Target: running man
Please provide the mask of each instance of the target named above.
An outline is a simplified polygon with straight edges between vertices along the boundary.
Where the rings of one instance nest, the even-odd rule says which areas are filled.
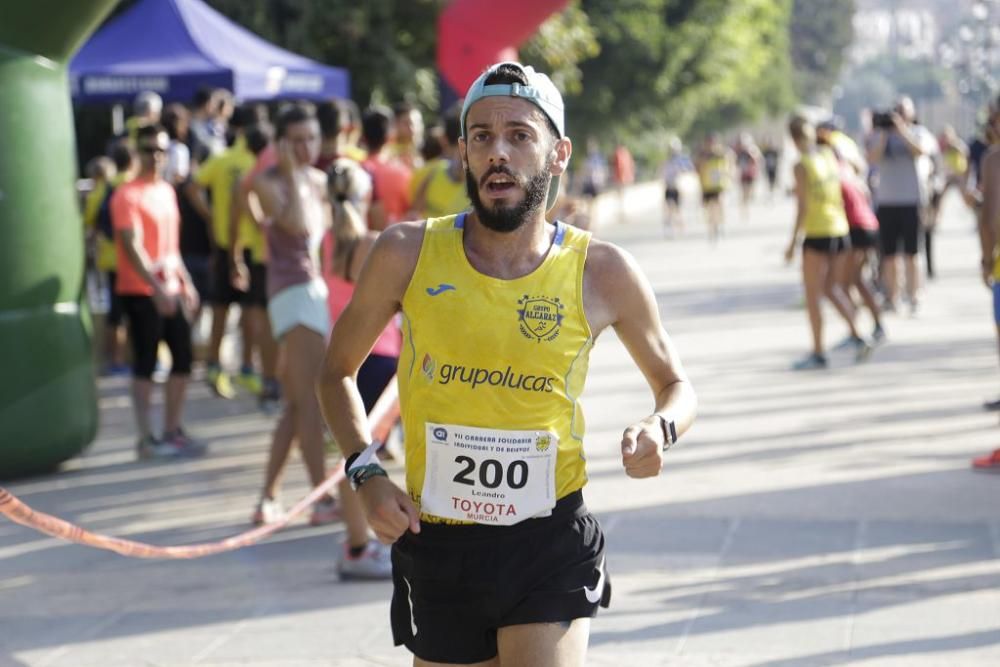
[[[682,141],[677,137],[672,137],[669,146],[669,156],[663,166],[663,176],[665,184],[665,205],[664,228],[665,233],[670,236],[682,233],[684,229],[684,223],[680,203],[679,179],[684,174],[695,170],[690,158],[684,153]]]
[[[697,400],[659,318],[652,289],[632,258],[621,250],[562,223],[548,224],[544,217],[570,159],[572,144],[564,134],[564,101],[547,76],[514,62],[492,66],[473,83],[464,100],[460,146],[472,212],[393,226],[380,235],[360,275],[354,296],[333,330],[319,389],[327,421],[348,457],[347,466],[376,535],[393,546],[394,590],[391,614],[394,639],[415,653],[415,665],[584,665],[590,619],[610,598],[601,528],[584,506],[583,418],[577,400],[584,386],[589,351],[599,333],[612,325],[651,385],[655,411],[627,427],[621,441],[622,464],[629,477],[658,476],[666,448],[693,423]],[[354,376],[386,324],[401,309],[405,325],[398,383],[406,442],[406,486],[398,488],[374,461],[369,429]]]
[[[719,136],[713,133],[707,137],[696,157],[695,167],[698,174],[702,192],[702,200],[710,242],[716,243],[725,223],[722,197],[729,183],[732,166],[732,159],[729,151],[723,144]]]
[[[736,162],[740,177],[741,191],[741,211],[745,221],[749,222],[749,207],[753,197],[755,186],[763,161],[763,157],[752,136],[748,133],[742,133],[739,138],[735,149]]]

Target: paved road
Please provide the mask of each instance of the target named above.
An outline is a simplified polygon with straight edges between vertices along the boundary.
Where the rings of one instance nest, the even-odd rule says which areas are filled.
[[[862,367],[837,353],[828,372],[792,373],[787,367],[808,348],[796,270],[780,259],[793,214],[790,200],[756,204],[747,222],[732,212],[725,239],[711,248],[696,218],[683,238],[665,240],[659,226],[658,191],[639,191],[630,204],[630,224],[603,226],[599,233],[632,251],[654,283],[665,323],[678,344],[701,401],[699,422],[671,455],[663,478],[639,482],[624,477],[616,451],[621,428],[650,409],[649,391],[613,334],[605,334],[594,350],[585,403],[589,419],[589,503],[609,533],[614,605],[594,622],[589,665],[737,665],[745,667],[819,665],[1000,665],[1000,478],[969,471],[968,459],[1000,443],[996,418],[978,408],[999,389],[988,294],[976,276],[978,252],[970,217],[951,199],[938,241],[939,278],[927,288],[920,316],[888,319],[890,342]],[[295,526],[263,545],[194,562],[144,562],[68,545],[0,521],[0,665],[132,666],[137,665],[408,665],[407,654],[392,647],[387,626],[388,584],[338,584],[332,567],[340,529]],[[270,424],[247,399],[224,403],[196,387],[191,408],[191,429],[214,443],[210,458],[173,464],[134,463],[125,381],[101,382],[102,430],[95,447],[59,475],[11,483],[10,489],[37,508],[116,535],[167,545],[216,539],[244,529],[260,481]],[[296,498],[307,489],[297,463],[286,480],[286,499]],[[844,332],[831,317],[828,338],[837,341]]]

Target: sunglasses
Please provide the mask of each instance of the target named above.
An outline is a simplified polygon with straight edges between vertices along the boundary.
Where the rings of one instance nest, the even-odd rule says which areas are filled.
[[[166,149],[160,146],[156,145],[142,145],[138,147],[138,151],[145,154],[162,154],[166,152]]]

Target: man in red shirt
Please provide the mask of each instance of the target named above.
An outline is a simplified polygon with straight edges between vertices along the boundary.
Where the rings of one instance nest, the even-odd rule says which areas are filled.
[[[174,189],[163,177],[169,138],[163,126],[152,125],[138,128],[136,140],[140,169],[135,179],[118,187],[110,202],[112,223],[115,233],[118,267],[115,289],[120,296],[128,321],[133,352],[133,406],[140,437],[137,447],[139,459],[202,455],[205,447],[189,439],[182,426],[182,409],[192,361],[190,317],[197,309],[198,295],[180,257],[179,246],[179,210]],[[172,368],[166,387],[165,427],[162,440],[153,435],[149,417],[153,379],[160,340],[167,342],[172,358]]]
[[[392,138],[392,115],[388,110],[374,106],[365,112],[362,119],[363,139],[370,156],[361,164],[372,177],[373,187],[372,203],[369,212],[369,228],[378,231],[384,230],[388,226],[403,220],[411,205],[410,190],[411,170],[392,156],[388,144]]]

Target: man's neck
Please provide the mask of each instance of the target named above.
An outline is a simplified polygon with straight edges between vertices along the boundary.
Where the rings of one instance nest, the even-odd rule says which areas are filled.
[[[156,182],[162,180],[161,176],[157,170],[154,169],[150,170],[141,170],[137,173],[136,178],[146,181],[151,182]]]
[[[468,214],[464,228],[463,245],[467,256],[471,264],[480,272],[493,277],[509,280],[524,276],[532,272],[540,266],[549,252],[555,230],[553,226],[548,224],[544,216],[544,211],[538,210],[519,228],[511,232],[498,232],[483,225],[475,212]]]

